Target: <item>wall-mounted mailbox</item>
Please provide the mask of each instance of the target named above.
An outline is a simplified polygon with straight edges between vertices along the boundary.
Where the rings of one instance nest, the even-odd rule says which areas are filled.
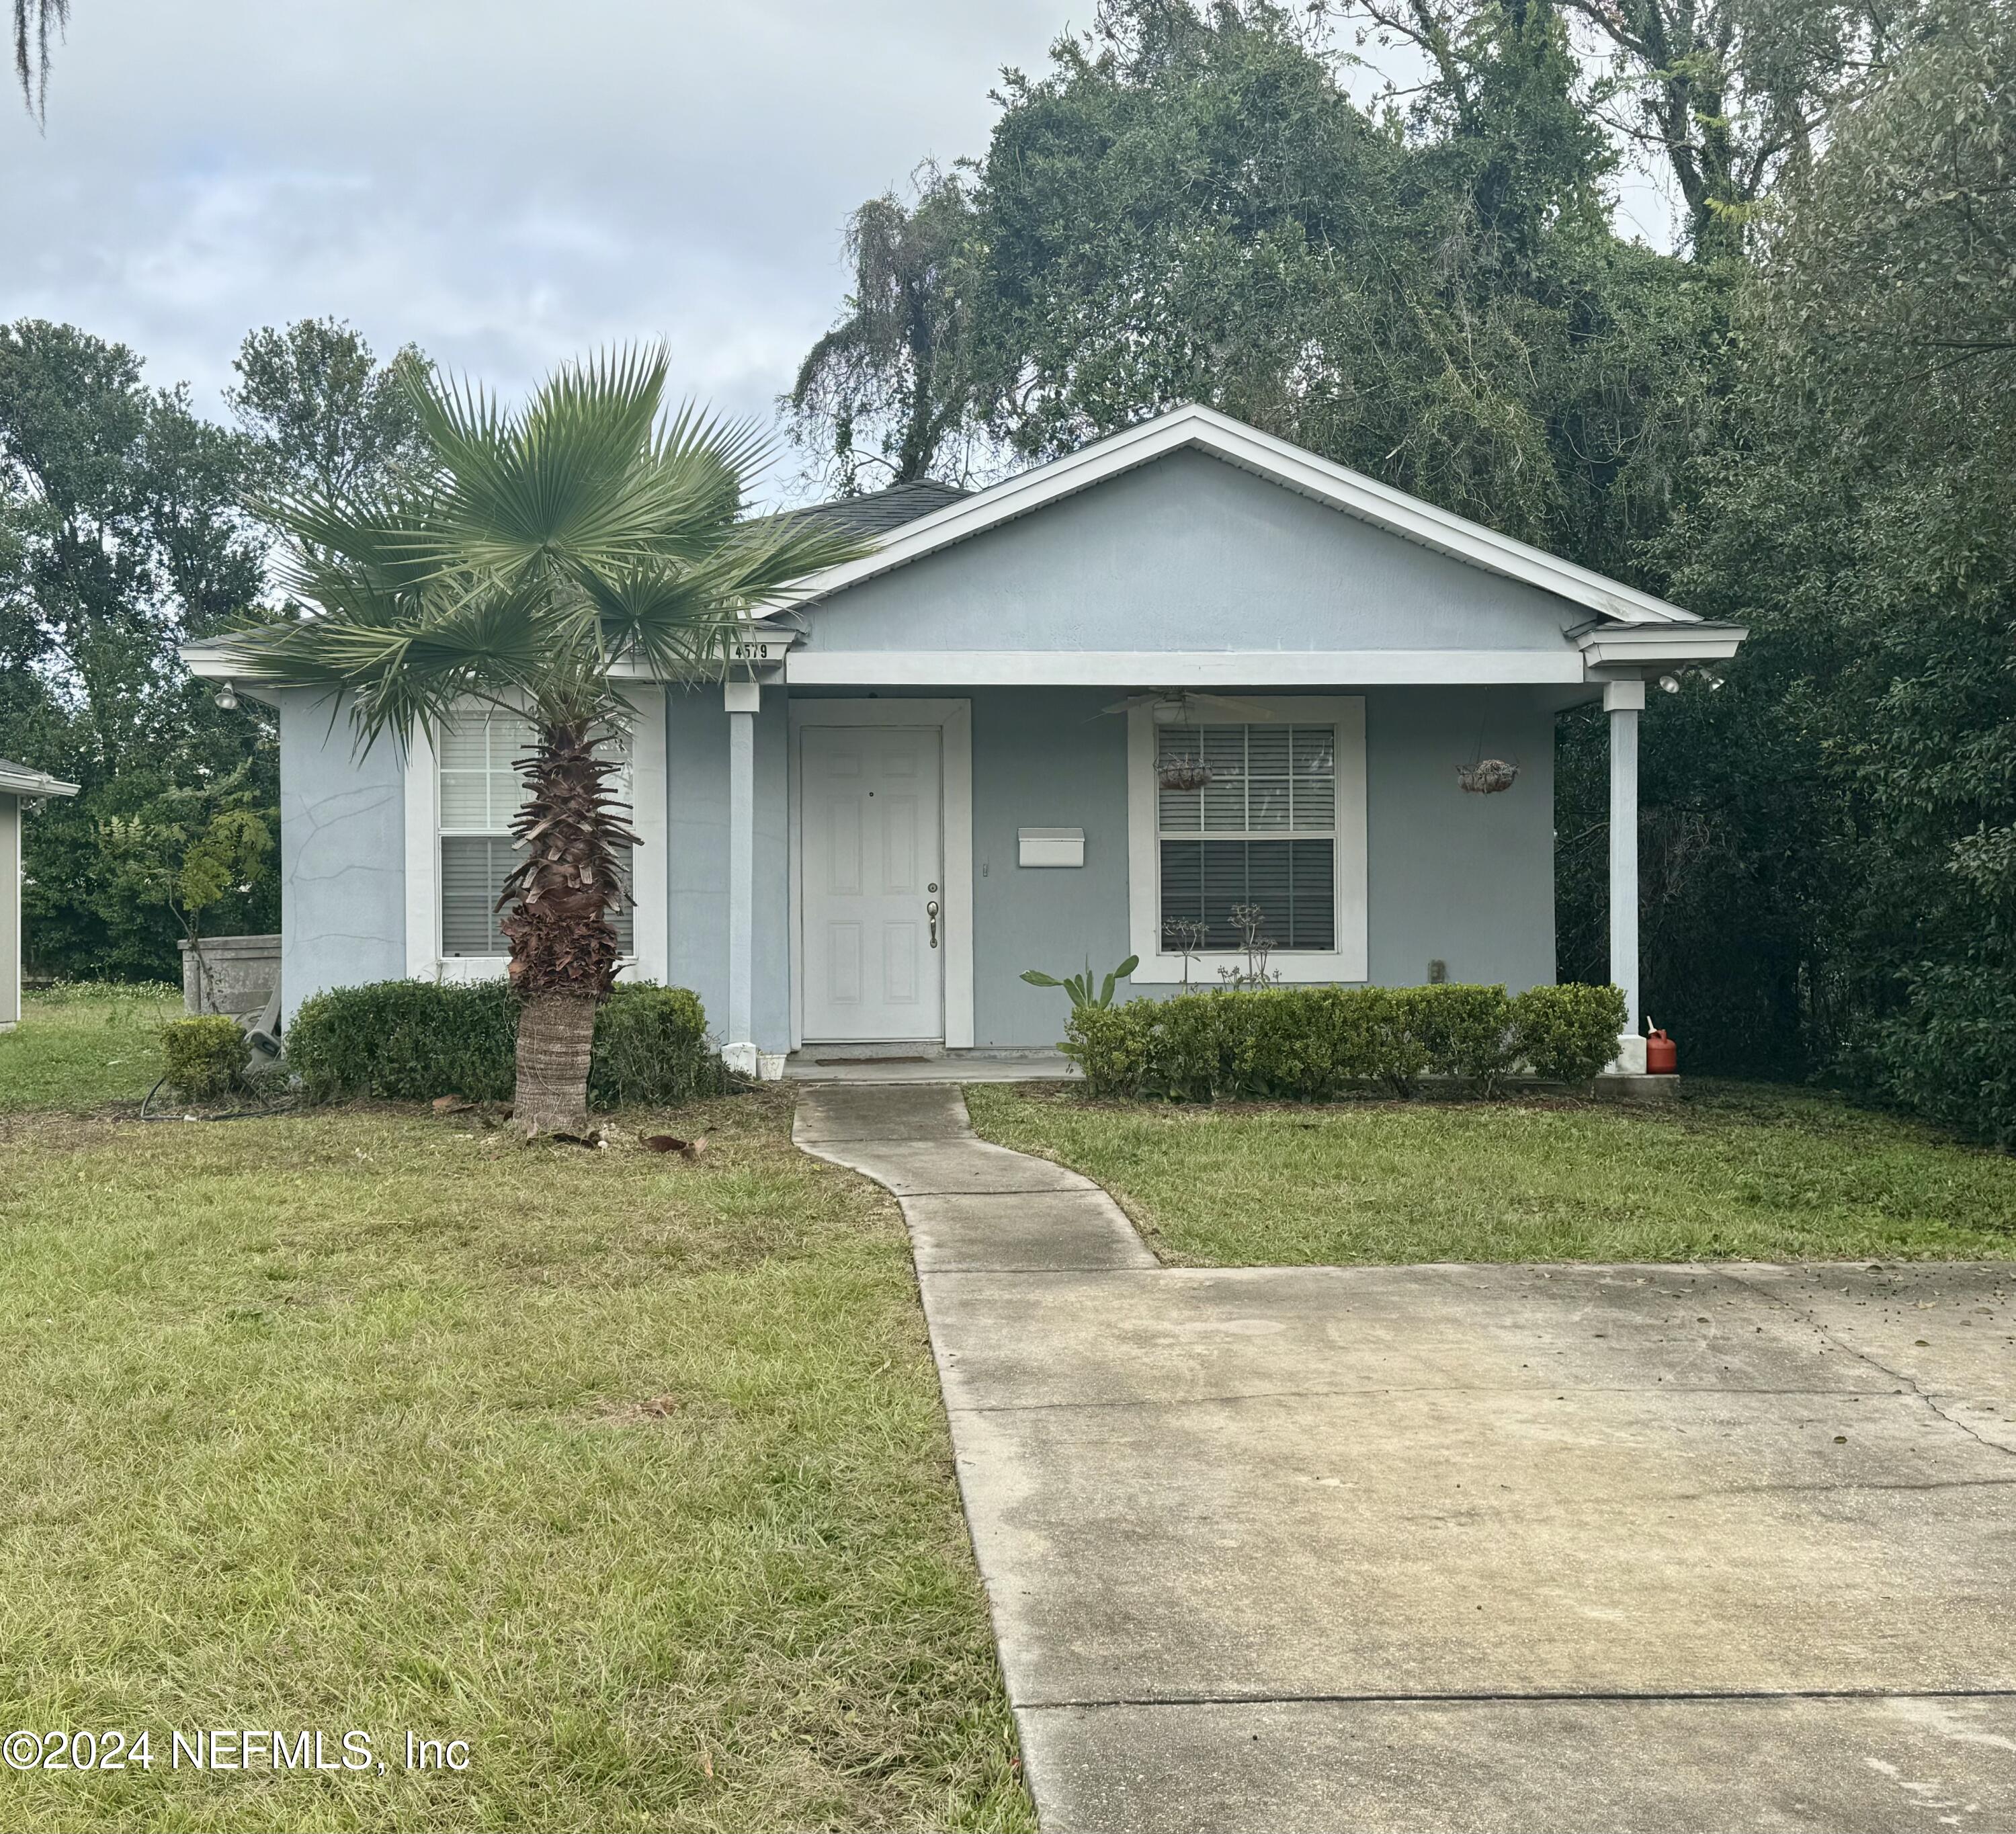
[[[1025,827],[1018,829],[1018,864],[1023,867],[1082,867],[1084,863],[1084,830],[1075,827]]]

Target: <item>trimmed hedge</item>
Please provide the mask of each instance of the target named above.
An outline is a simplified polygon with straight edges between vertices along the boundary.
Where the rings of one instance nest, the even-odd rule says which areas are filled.
[[[407,979],[332,990],[304,1001],[285,1036],[286,1058],[310,1099],[427,1100],[451,1094],[473,1101],[509,1101],[513,1094],[518,1000],[507,982],[499,980],[457,986]],[[666,1105],[726,1087],[725,1073],[707,1040],[704,1011],[697,996],[686,989],[626,982],[617,985],[597,1014],[589,1079],[589,1105],[601,1111],[626,1104]]]
[[[249,1063],[250,1049],[246,1034],[235,1019],[221,1014],[171,1020],[161,1027],[166,1080],[183,1097],[197,1101],[221,1097],[242,1086]]]
[[[1442,985],[1409,988],[1334,987],[1201,993],[1074,1010],[1063,1048],[1082,1068],[1092,1096],[1153,1096],[1184,1101],[1263,1098],[1323,1101],[1369,1086],[1409,1097],[1427,1076],[1453,1078],[1489,1096],[1523,1066],[1545,1079],[1586,1084],[1615,1057],[1625,1017],[1622,994],[1615,987],[1541,986],[1511,998],[1500,985]]]

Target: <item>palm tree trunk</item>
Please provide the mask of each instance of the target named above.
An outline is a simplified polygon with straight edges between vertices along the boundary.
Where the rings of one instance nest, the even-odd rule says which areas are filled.
[[[521,999],[513,1116],[527,1134],[584,1132],[595,1014],[610,990],[618,964],[617,942],[607,911],[629,895],[614,849],[638,843],[614,805],[606,782],[617,766],[597,755],[595,722],[584,719],[544,725],[535,755],[517,764],[528,778],[528,794],[513,831],[525,856],[506,880],[499,904],[511,952],[509,976]]]
[[[586,1095],[598,1000],[577,994],[547,993],[530,995],[521,1002],[517,1047],[513,1119],[530,1137],[554,1133],[581,1135],[587,1130]]]

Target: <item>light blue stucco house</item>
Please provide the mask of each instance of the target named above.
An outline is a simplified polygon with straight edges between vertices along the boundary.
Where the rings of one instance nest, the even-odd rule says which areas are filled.
[[[1235,910],[1260,911],[1274,967],[1291,982],[1503,982],[1515,989],[1554,978],[1553,724],[1561,708],[1600,697],[1611,712],[1612,826],[1612,972],[1636,1008],[1636,737],[1647,680],[1732,657],[1744,635],[1452,515],[1210,410],[1186,406],[975,495],[916,485],[832,507],[877,539],[872,553],[808,580],[791,604],[752,621],[732,679],[702,687],[634,679],[625,769],[640,848],[622,931],[632,974],[698,990],[733,1061],[772,1076],[805,1047],[995,1050],[1049,1046],[1060,1029],[1058,996],[1020,980],[1032,964],[1060,972],[1138,956],[1135,990],[1163,992],[1246,962]],[[503,970],[492,905],[507,864],[522,734],[509,720],[474,718],[402,754],[388,744],[362,755],[315,692],[239,684],[280,709],[284,1011],[322,989],[398,976],[466,979]],[[1510,787],[1486,794],[1459,780],[1484,759],[1517,766]],[[225,665],[194,643],[190,665],[222,683]]]

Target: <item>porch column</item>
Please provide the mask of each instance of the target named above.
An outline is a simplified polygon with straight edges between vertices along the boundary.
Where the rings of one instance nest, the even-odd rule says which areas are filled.
[[[1610,767],[1609,856],[1609,966],[1611,981],[1624,992],[1626,1011],[1618,1067],[1628,1071],[1643,1069],[1640,1031],[1639,722],[1647,692],[1642,679],[1607,682],[1604,704],[1607,715]]]
[[[724,1061],[739,1074],[754,1079],[759,1072],[758,1050],[753,1036],[754,784],[754,717],[760,706],[761,686],[751,681],[729,681],[725,686],[725,704],[729,719],[729,808],[728,910],[728,1007]]]

